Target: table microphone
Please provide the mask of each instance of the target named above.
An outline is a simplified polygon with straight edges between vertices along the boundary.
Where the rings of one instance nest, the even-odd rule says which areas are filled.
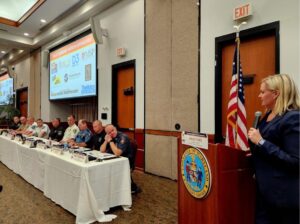
[[[253,124],[253,126],[256,130],[258,126],[258,123],[262,114],[262,112],[260,111],[256,111],[255,114],[255,118]]]

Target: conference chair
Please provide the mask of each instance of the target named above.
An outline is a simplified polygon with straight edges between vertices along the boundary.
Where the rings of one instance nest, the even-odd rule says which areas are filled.
[[[131,192],[132,194],[136,194],[141,192],[141,190],[136,184],[133,180],[132,175],[133,170],[134,172],[135,167],[135,163],[137,151],[138,146],[137,145],[136,141],[132,139],[130,139],[130,147],[132,151],[131,155],[131,159],[130,157],[129,159],[131,174]]]
[[[132,152],[131,154],[131,158],[129,160],[131,172],[132,170],[132,173],[135,168],[135,164],[137,149],[138,147],[136,141],[134,139],[130,139],[130,147]]]

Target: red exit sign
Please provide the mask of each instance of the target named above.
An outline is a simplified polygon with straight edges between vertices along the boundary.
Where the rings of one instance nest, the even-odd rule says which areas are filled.
[[[247,17],[251,15],[252,15],[252,7],[250,3],[247,3],[247,4],[234,8],[233,13],[233,20],[236,20]]]

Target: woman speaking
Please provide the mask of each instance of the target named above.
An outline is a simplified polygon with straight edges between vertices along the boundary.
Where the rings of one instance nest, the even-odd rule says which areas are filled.
[[[249,140],[253,143],[251,149],[254,165],[257,185],[256,220],[256,224],[299,224],[299,150],[300,132],[299,128],[300,112],[300,104],[299,93],[295,84],[289,76],[280,74],[267,77],[262,80],[259,97],[266,108],[266,114],[260,122],[257,129],[251,127],[248,133]]]

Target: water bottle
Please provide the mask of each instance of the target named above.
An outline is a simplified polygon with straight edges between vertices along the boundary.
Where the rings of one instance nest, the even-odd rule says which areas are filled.
[[[67,151],[68,149],[68,143],[66,141],[64,144],[64,151]]]

